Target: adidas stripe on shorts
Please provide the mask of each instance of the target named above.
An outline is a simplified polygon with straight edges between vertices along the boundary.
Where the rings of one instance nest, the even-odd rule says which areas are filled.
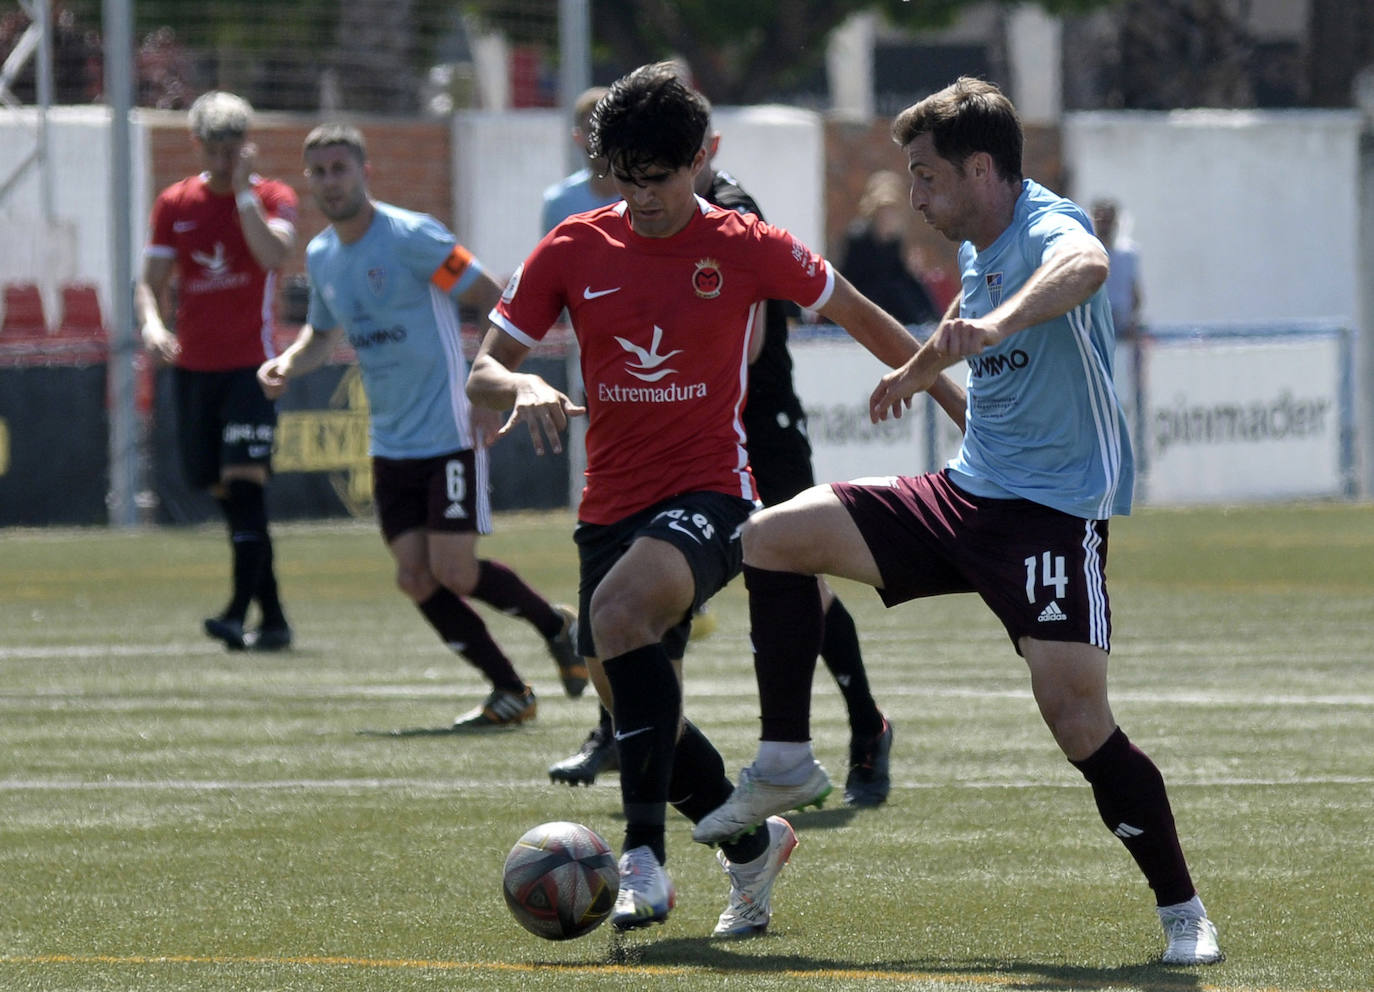
[[[489,534],[493,531],[486,450],[464,449],[435,457],[408,459],[396,459],[374,456],[372,462],[374,503],[379,524],[387,543],[409,530],[422,529],[432,532]]]
[[[959,592],[977,592],[1001,621],[1015,646],[1020,637],[1091,644],[1110,651],[1110,608],[1105,579],[1108,521],[1083,519],[1027,500],[978,497],[958,488],[944,471],[915,477],[895,476],[832,484],[832,488],[861,531],[884,582],[878,593],[888,607],[914,599]]]

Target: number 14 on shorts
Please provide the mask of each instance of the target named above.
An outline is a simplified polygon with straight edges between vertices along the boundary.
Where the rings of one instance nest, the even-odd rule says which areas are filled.
[[[1035,592],[1037,585],[1054,588],[1054,597],[1059,600],[1066,596],[1068,581],[1065,556],[1054,555],[1049,551],[1045,551],[1039,556],[1032,555],[1024,559],[1026,570],[1026,584],[1025,588],[1028,602],[1032,604],[1036,603],[1036,596]]]

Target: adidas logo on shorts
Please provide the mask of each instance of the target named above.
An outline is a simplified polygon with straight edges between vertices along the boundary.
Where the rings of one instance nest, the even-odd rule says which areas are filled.
[[[1040,614],[1037,622],[1041,623],[1059,621],[1064,621],[1068,619],[1067,615],[1062,611],[1056,601],[1051,601]]]

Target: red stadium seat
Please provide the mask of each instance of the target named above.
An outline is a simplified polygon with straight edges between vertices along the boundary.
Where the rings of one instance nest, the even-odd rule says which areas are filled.
[[[17,282],[4,285],[4,312],[3,323],[0,327],[0,341],[30,341],[48,336],[47,326],[42,299],[38,286],[31,282]]]
[[[105,333],[97,290],[93,284],[72,283],[61,286],[62,313],[55,334],[64,337],[91,338],[104,339]]]

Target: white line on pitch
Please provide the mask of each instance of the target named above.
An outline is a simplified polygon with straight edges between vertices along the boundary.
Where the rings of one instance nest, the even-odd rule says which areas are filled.
[[[400,778],[288,779],[278,780],[106,779],[89,781],[70,779],[0,779],[0,793],[101,791],[222,792],[334,791],[423,793],[441,795],[487,789],[505,789],[529,785],[547,786],[544,776],[523,780]],[[1317,786],[1374,786],[1374,776],[1306,776],[1286,779],[1272,778],[1221,777],[1172,781],[1170,786],[1216,788],[1240,787],[1253,788],[1297,788]],[[970,790],[1083,789],[1083,784],[1076,780],[908,780],[894,781],[894,787],[915,790]],[[615,787],[615,782],[608,780],[604,787]]]

